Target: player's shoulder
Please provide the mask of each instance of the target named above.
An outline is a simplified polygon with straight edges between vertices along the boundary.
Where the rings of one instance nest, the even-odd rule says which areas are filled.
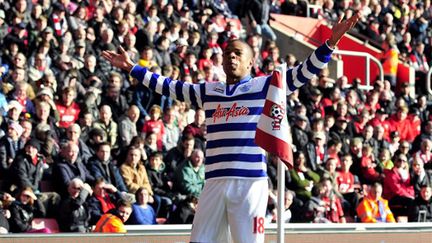
[[[248,80],[239,84],[229,85],[224,82],[218,82],[206,83],[205,86],[206,94],[213,96],[235,96],[248,93],[252,93],[261,92],[265,86],[267,82],[266,81],[269,76],[263,76],[261,77],[255,77]],[[233,91],[235,92],[230,92],[229,90]]]

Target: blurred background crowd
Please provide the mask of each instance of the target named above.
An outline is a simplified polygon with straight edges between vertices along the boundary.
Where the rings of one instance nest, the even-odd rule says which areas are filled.
[[[347,16],[360,10],[362,18],[352,34],[382,49],[386,79],[375,81],[370,89],[360,90],[361,79],[348,80],[344,75],[332,80],[327,69],[288,98],[288,112],[295,154],[294,168],[286,171],[286,222],[359,222],[432,221],[431,195],[432,177],[432,125],[429,100],[423,88],[432,55],[430,27],[432,9],[430,1],[319,0],[315,1],[289,0],[274,1],[264,0],[239,1],[209,0],[119,0],[0,0],[0,111],[3,115],[0,124],[0,162],[1,200],[0,229],[4,232],[50,232],[31,223],[36,218],[55,218],[62,232],[86,232],[103,214],[116,209],[116,202],[121,199],[133,202],[133,212],[126,224],[191,223],[204,181],[205,122],[206,114],[199,108],[154,93],[124,72],[113,67],[100,55],[103,50],[115,50],[121,45],[137,64],[168,77],[194,83],[226,81],[222,66],[222,51],[228,39],[243,38],[253,48],[256,61],[252,71],[255,76],[269,75],[278,64],[285,62],[291,67],[300,63],[291,53],[281,53],[275,42],[277,37],[269,25],[270,12],[326,19],[332,24],[343,12]],[[416,86],[397,82],[392,65],[396,58],[408,63],[416,69]],[[276,159],[269,155],[268,172],[272,192],[269,198],[267,221],[274,222],[276,218]],[[318,11],[307,12],[310,4],[319,6]]]

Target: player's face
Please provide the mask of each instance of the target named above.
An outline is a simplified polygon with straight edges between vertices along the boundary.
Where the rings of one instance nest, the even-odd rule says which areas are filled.
[[[246,44],[240,41],[234,41],[230,42],[224,51],[223,56],[223,68],[227,76],[227,83],[236,83],[242,78],[250,74],[252,63],[252,55],[251,48]]]

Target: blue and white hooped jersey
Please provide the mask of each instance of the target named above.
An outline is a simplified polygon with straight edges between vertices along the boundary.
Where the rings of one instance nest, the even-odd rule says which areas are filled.
[[[270,81],[270,76],[253,78],[249,76],[237,83],[229,85],[221,82],[215,83],[192,84],[167,78],[136,65],[131,71],[131,75],[140,81],[146,86],[158,93],[176,99],[190,103],[195,106],[203,108],[206,114],[207,140],[205,165],[206,179],[223,178],[227,177],[234,178],[266,178],[266,160],[265,151],[256,145],[254,141],[257,124],[263,108]],[[326,43],[318,48],[301,64],[287,71],[287,95],[302,86],[324,67],[330,59],[332,51]]]

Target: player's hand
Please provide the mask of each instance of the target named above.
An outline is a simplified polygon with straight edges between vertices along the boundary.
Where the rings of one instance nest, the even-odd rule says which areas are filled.
[[[339,18],[337,23],[333,26],[332,30],[332,34],[328,42],[331,48],[334,48],[345,34],[347,32],[351,29],[353,28],[360,18],[360,13],[358,12],[347,20],[343,21],[341,20],[345,17],[343,13]]]
[[[102,56],[106,59],[114,66],[118,68],[120,68],[128,72],[130,72],[130,71],[134,65],[127,52],[120,45],[119,49],[119,53],[117,53],[113,51],[104,51],[102,52]]]

